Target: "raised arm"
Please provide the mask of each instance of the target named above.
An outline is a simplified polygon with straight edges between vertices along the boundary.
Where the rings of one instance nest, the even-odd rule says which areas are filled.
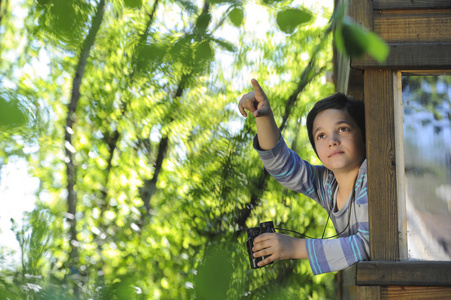
[[[253,91],[243,95],[239,102],[239,109],[241,114],[245,117],[247,117],[246,109],[247,110],[252,113],[256,119],[258,141],[261,149],[264,150],[270,150],[276,145],[280,138],[280,132],[275,122],[268,98],[256,80],[252,78],[251,82],[255,91]]]

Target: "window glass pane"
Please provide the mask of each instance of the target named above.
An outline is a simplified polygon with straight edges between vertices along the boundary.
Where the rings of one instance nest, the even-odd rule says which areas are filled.
[[[407,238],[408,244],[409,259],[432,260],[451,260],[451,111],[450,107],[451,89],[451,76],[403,76],[402,83],[404,142],[404,150],[406,185]]]

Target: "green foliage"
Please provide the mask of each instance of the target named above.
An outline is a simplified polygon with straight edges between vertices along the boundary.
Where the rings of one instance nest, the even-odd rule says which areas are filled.
[[[19,126],[23,130],[11,132],[0,131],[0,159],[3,164],[16,155],[27,160],[30,174],[40,180],[36,195],[36,209],[25,217],[24,226],[15,225],[14,230],[21,245],[21,262],[12,270],[0,270],[0,295],[15,299],[209,299],[212,292],[224,299],[287,299],[294,297],[320,299],[333,297],[333,273],[313,278],[307,261],[280,261],[260,270],[250,270],[245,245],[245,230],[264,220],[272,220],[279,226],[320,236],[327,217],[321,208],[306,197],[287,190],[268,176],[251,144],[256,131],[254,118],[242,119],[236,111],[237,97],[251,90],[250,77],[255,75],[269,96],[278,124],[287,116],[283,134],[287,141],[303,158],[316,162],[304,129],[305,115],[314,102],[333,92],[333,86],[325,81],[325,72],[332,69],[331,27],[322,28],[309,21],[315,17],[331,18],[329,11],[314,16],[310,7],[288,8],[290,1],[266,1],[271,29],[266,32],[247,32],[246,3],[235,1],[216,1],[201,5],[190,1],[107,1],[99,30],[88,53],[85,66],[80,64],[100,1],[22,0],[11,5],[27,12],[20,23],[10,8],[2,19],[1,55],[1,119],[8,127]],[[68,214],[68,181],[74,178],[75,214]],[[75,92],[73,85],[81,80],[80,93],[74,114],[68,115],[68,106]],[[66,149],[74,155],[70,172]],[[73,128],[66,128],[67,118],[74,118]],[[241,33],[231,36],[223,33],[236,30]],[[296,92],[301,83],[306,85],[301,91]],[[11,255],[2,249],[2,256]],[[288,103],[293,94],[296,101]]]
[[[27,114],[23,110],[19,103],[16,99],[9,101],[3,98],[0,98],[0,127],[7,130],[10,128],[18,127],[24,125],[27,121]]]
[[[357,24],[351,19],[347,16],[342,20],[337,20],[337,27],[334,33],[335,42],[337,49],[346,55],[352,57],[361,57],[366,54],[368,54],[380,63],[383,63],[386,59],[389,53],[389,49],[386,43],[378,36],[374,33],[365,29]]]
[[[125,6],[133,9],[134,8],[138,8],[142,6],[142,0],[124,0],[124,2]]]
[[[51,0],[36,0],[38,4],[43,5],[47,5],[51,3]]]
[[[227,292],[232,275],[233,268],[231,255],[232,253],[219,248],[214,248],[212,247],[206,250],[197,270],[196,279],[194,283],[196,294],[200,299],[227,299]]]
[[[47,1],[38,1],[36,7],[34,7],[36,21],[40,26],[36,26],[29,24],[30,29],[43,34],[44,39],[51,43],[55,43],[65,47],[67,50],[74,51],[82,41],[85,34],[85,26],[92,8],[87,1],[83,0],[68,1],[62,0],[51,0]]]
[[[292,8],[287,8],[282,10],[277,13],[277,23],[282,31],[288,34],[293,34],[295,30],[299,25],[304,24],[312,20],[313,17],[311,12],[306,9],[300,8],[302,9]]]
[[[242,8],[236,7],[230,11],[228,16],[231,22],[234,26],[239,27],[243,24],[244,18],[244,13]]]
[[[203,11],[197,18],[196,23],[196,30],[200,32],[205,32],[207,28],[211,21],[211,14],[208,12]]]
[[[277,5],[279,3],[285,1],[283,0],[262,0],[262,2],[266,5]]]

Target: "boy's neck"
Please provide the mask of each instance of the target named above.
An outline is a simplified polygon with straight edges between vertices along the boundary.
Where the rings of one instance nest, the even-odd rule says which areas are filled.
[[[336,174],[334,173],[338,188],[337,201],[337,205],[338,211],[343,206],[349,197],[349,196],[352,192],[354,188],[355,181],[357,177],[359,170],[359,168],[356,169],[348,172],[340,173]]]

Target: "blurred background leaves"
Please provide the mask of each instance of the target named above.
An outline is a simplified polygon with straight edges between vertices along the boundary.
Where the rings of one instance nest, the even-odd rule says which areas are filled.
[[[0,100],[0,125],[4,130],[22,126],[25,125],[28,119],[28,114],[25,112],[23,107],[21,107],[20,102],[16,99],[6,100],[3,96]]]
[[[334,298],[334,273],[313,277],[307,261],[281,261],[261,269],[251,271],[244,242],[246,229],[270,219],[278,226],[320,236],[328,215],[306,197],[284,189],[265,172],[251,144],[256,131],[254,118],[242,119],[236,107],[240,96],[251,90],[250,78],[257,78],[270,99],[278,124],[284,124],[283,134],[288,144],[307,160],[318,163],[305,132],[305,117],[314,102],[334,92],[333,83],[326,81],[326,72],[332,72],[332,32],[341,37],[339,49],[352,56],[361,54],[361,39],[374,40],[372,36],[340,17],[332,17],[333,1],[296,3],[285,1],[244,2],[235,0],[196,2],[185,1],[95,0],[22,0],[1,2],[0,71],[0,169],[12,161],[26,161],[29,176],[40,181],[34,193],[34,209],[25,213],[22,220],[10,220],[10,229],[16,236],[15,244],[0,244],[0,299],[213,299],[247,299]],[[4,203],[21,202],[2,197]]]

